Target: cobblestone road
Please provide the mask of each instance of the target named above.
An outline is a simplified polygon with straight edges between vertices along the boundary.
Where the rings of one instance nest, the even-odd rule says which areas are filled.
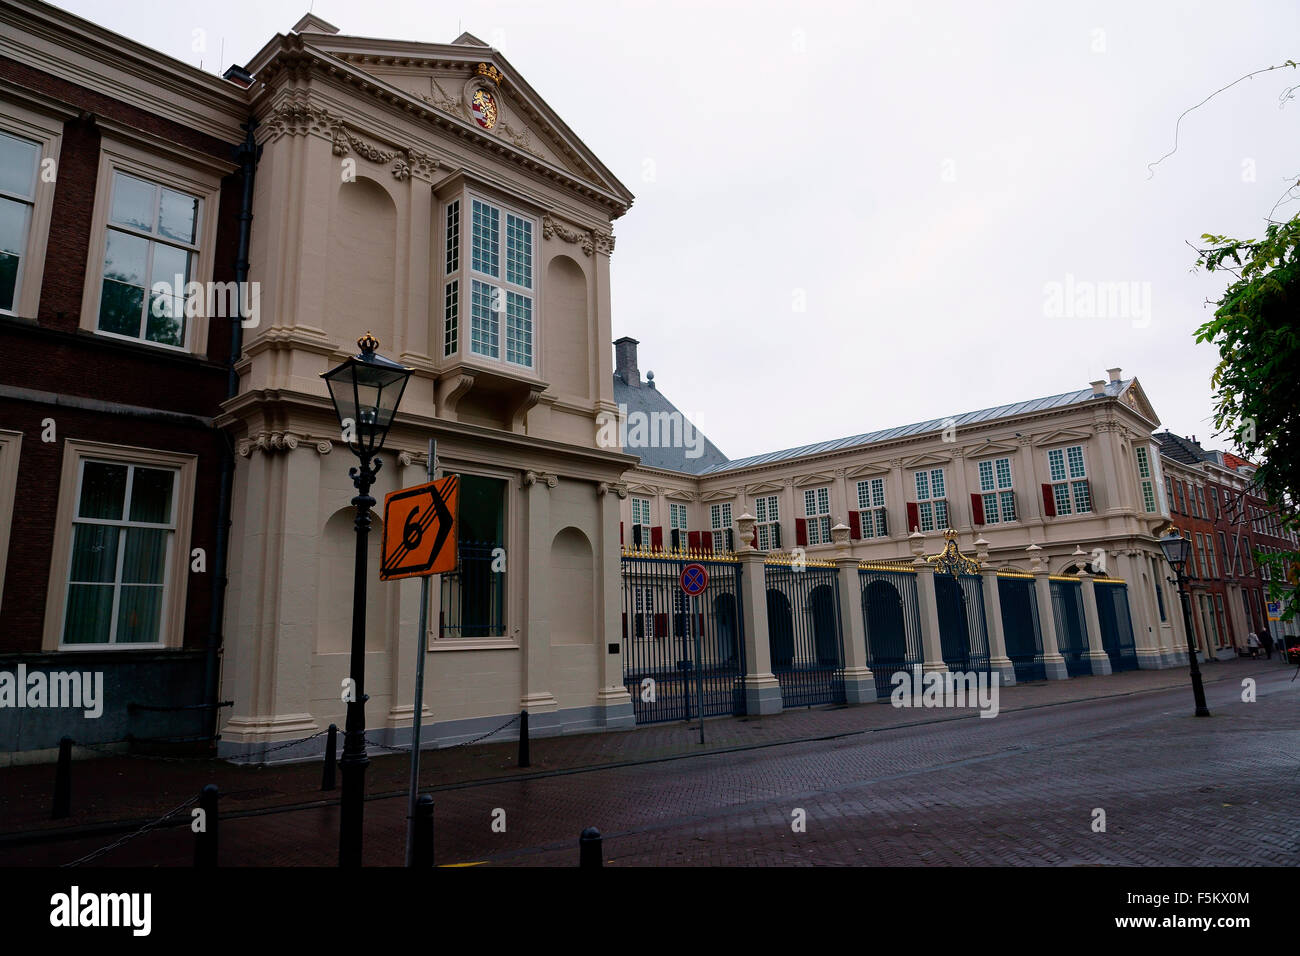
[[[895,864],[1128,865],[1300,864],[1295,808],[1300,794],[1300,682],[1290,682],[1294,668],[1260,670],[1257,703],[1244,703],[1236,681],[1208,685],[1211,719],[1193,719],[1187,687],[922,725],[890,728],[835,739],[528,779],[485,783],[437,792],[437,862],[500,865],[574,865],[577,834],[587,825],[601,828],[608,865],[891,865]],[[338,807],[330,806],[222,820],[223,864],[335,864]],[[401,865],[405,830],[405,801],[384,798],[366,806],[366,860],[373,865]],[[193,839],[187,829],[147,833],[95,861],[107,865],[189,865]],[[111,841],[103,837],[10,849],[0,862],[10,864],[67,862]],[[1106,832],[1092,832],[1094,807],[1106,811]],[[792,828],[796,809],[807,815],[805,833]]]

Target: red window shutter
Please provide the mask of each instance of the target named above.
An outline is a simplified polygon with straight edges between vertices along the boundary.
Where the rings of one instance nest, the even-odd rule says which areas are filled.
[[[659,551],[663,550],[663,531],[662,527],[653,527],[651,530],[651,546],[653,550]]]
[[[919,530],[919,509],[917,503],[909,501],[906,505],[906,509],[909,534]]]
[[[971,500],[972,522],[976,525],[985,525],[985,518],[982,499],[981,495],[977,493],[970,493]]]
[[[860,511],[849,511],[849,525],[852,539],[862,539]]]
[[[653,615],[653,628],[655,637],[662,637],[667,635],[668,614],[664,612],[660,612]]]
[[[698,551],[701,547],[700,539],[701,537],[701,533],[697,531],[690,531],[687,535],[689,549]]]
[[[796,542],[798,546],[807,546],[808,542],[807,527],[807,521],[803,518],[795,518],[796,530]]]
[[[701,532],[700,536],[701,544],[701,551],[708,553],[713,553],[713,538],[711,532]]]
[[[620,545],[624,544],[624,523],[620,521]]]
[[[1053,486],[1048,483],[1041,484],[1041,489],[1045,516],[1052,517],[1056,516],[1056,513],[1054,501]]]

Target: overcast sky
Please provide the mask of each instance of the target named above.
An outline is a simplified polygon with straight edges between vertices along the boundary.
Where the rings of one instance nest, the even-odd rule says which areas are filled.
[[[523,3],[315,0],[313,12],[350,34],[447,43],[466,29],[495,46],[638,197],[615,227],[613,333],[640,339],[640,367],[732,458],[1084,387],[1115,365],[1140,379],[1165,427],[1206,440],[1212,432],[1209,380],[1217,352],[1192,340],[1227,277],[1190,272],[1200,234],[1257,235],[1271,207],[1300,172],[1300,99],[1279,108],[1279,94],[1300,77],[1287,68],[1239,84],[1183,119],[1178,149],[1148,176],[1148,165],[1172,148],[1178,114],[1245,73],[1300,57],[1300,5],[1293,3],[850,3],[766,2]],[[248,60],[275,32],[288,32],[311,0],[65,0],[59,5],[166,53],[214,72]],[[1102,283],[1124,283],[1129,296],[1088,306],[1088,295]]]

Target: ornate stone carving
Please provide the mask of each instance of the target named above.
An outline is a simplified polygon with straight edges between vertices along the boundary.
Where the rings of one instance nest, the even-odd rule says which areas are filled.
[[[946,542],[943,551],[935,555],[927,557],[927,561],[933,565],[936,573],[947,573],[955,577],[960,574],[972,574],[979,573],[980,567],[979,561],[968,557],[960,552],[956,544],[957,532],[950,528],[943,531]]]
[[[598,233],[595,234],[595,247],[597,252],[607,256],[612,255],[615,245],[615,237],[609,233]]]
[[[543,235],[546,240],[557,236],[570,244],[579,243],[585,255],[592,256],[595,241],[591,232],[579,230],[570,230],[548,215],[543,218]]]
[[[249,458],[255,449],[267,454],[293,451],[305,442],[322,455],[330,453],[333,446],[331,440],[287,431],[262,431],[256,434],[239,439],[236,443],[236,452],[240,457]]]
[[[544,155],[533,145],[529,131],[525,128],[521,129],[507,122],[503,121],[499,124],[500,136],[518,148],[527,152],[540,159],[545,159]]]
[[[600,482],[597,486],[597,496],[602,497],[612,492],[621,499],[625,499],[628,495],[628,488],[625,482]]]
[[[355,150],[358,154],[374,163],[385,164],[392,162],[397,154],[392,151],[382,150],[375,146],[361,140],[349,131],[342,123],[338,123],[334,129],[332,152],[337,156],[343,156],[348,154],[350,149]]]
[[[554,474],[538,471],[528,470],[524,472],[522,482],[523,486],[530,487],[539,482],[543,482],[548,488],[555,488],[558,484],[558,476]]]
[[[338,121],[326,110],[310,103],[292,100],[286,100],[277,104],[270,115],[266,118],[264,126],[276,135],[287,135],[326,134],[338,125]]]

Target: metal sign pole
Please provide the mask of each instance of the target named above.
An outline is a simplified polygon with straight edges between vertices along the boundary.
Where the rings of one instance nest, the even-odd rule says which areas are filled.
[[[701,650],[701,629],[699,617],[699,596],[693,596],[692,601],[691,624],[695,634],[695,669],[697,677],[697,708],[700,724],[699,728],[701,745],[705,744],[703,693],[703,664]]]
[[[431,575],[423,575],[421,579],[421,594],[418,622],[416,674],[411,748],[410,789],[408,805],[408,820],[405,863],[407,867],[413,866],[414,854],[414,835],[420,756],[422,703],[425,666]],[[434,480],[436,469],[436,439],[429,439],[425,478],[430,481]]]

